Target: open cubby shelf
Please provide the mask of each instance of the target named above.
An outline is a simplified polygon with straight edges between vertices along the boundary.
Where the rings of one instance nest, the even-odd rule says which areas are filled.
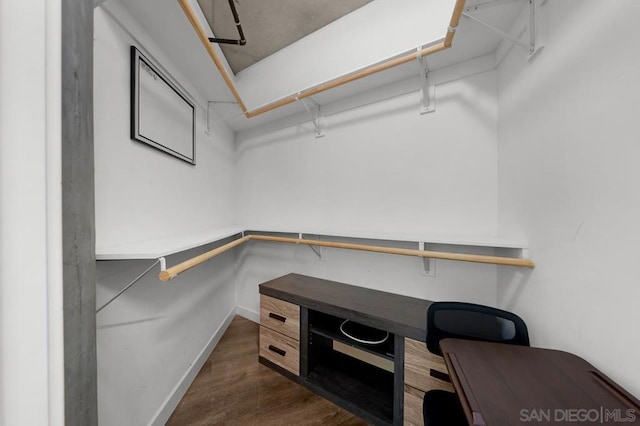
[[[393,423],[393,404],[394,378],[392,373],[386,371],[327,348],[321,348],[316,354],[319,360],[316,365],[311,368],[308,374],[308,380],[315,385],[347,401],[384,423]]]
[[[394,361],[394,335],[390,333],[387,341],[379,345],[369,345],[354,341],[340,333],[340,325],[345,319],[314,310],[308,310],[308,370],[307,379],[312,385],[325,391],[337,398],[349,402],[350,407],[366,417],[375,424],[392,424],[394,419],[394,374],[388,371],[342,352],[334,349],[334,341],[340,342],[387,360]]]
[[[390,333],[386,342],[378,345],[372,345],[360,343],[348,338],[340,332],[340,325],[345,320],[331,315],[315,311],[310,311],[309,318],[309,332],[318,335],[337,341],[392,361],[394,360],[394,335]]]

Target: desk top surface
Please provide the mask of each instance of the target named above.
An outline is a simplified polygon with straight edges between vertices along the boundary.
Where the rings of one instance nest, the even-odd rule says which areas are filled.
[[[425,341],[426,337],[426,313],[431,301],[404,296],[307,276],[292,273],[264,283],[259,285],[260,293],[290,302],[311,309],[316,309],[337,316],[418,340]]]
[[[582,358],[567,352],[547,349],[455,339],[444,339],[440,343],[454,386],[463,406],[470,425],[509,425],[529,423],[547,424],[592,423],[613,424],[640,424],[640,402]]]

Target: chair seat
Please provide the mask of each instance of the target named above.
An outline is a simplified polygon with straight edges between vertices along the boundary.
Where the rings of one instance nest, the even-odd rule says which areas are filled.
[[[468,424],[461,405],[456,394],[454,393],[442,390],[432,390],[425,393],[423,401],[423,413],[425,426],[467,426]]]

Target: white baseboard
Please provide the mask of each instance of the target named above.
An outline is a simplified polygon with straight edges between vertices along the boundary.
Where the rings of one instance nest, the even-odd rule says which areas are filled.
[[[202,367],[210,355],[217,345],[229,326],[236,313],[236,308],[233,308],[224,321],[218,328],[202,351],[198,355],[190,367],[163,403],[150,422],[149,426],[161,426],[166,423]]]
[[[256,323],[260,323],[260,313],[239,305],[237,306],[236,307],[236,314],[242,317],[252,321]]]

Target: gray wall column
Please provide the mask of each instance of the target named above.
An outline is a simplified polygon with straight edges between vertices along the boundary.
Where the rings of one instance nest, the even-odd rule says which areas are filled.
[[[64,339],[65,377],[65,425],[97,426],[97,384],[95,298],[95,228],[93,122],[93,0],[62,0],[62,192],[63,214]]]

